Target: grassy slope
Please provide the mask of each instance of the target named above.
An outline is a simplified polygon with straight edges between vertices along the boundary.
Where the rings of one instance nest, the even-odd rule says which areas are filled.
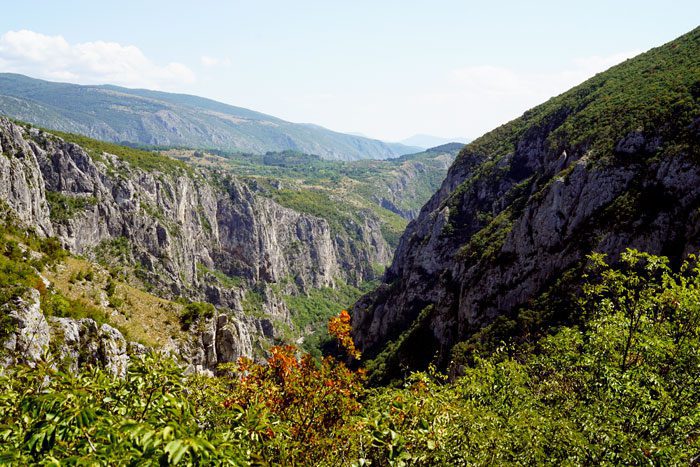
[[[42,309],[46,315],[64,316],[76,318],[91,318],[100,323],[106,323],[121,330],[127,339],[153,346],[163,346],[171,337],[176,338],[181,335],[179,320],[182,305],[159,298],[118,280],[98,265],[70,255],[62,250],[55,239],[42,239],[19,225],[5,207],[0,224],[0,303],[6,303],[28,286],[40,290]],[[41,277],[47,278],[50,284],[46,286]],[[1,325],[0,334],[8,330]],[[111,291],[107,285],[113,283]]]

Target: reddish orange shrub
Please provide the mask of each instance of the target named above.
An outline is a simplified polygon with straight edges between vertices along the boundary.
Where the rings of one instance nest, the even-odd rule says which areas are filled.
[[[361,407],[358,401],[364,391],[362,383],[364,372],[351,370],[343,363],[331,357],[324,357],[319,363],[309,354],[300,355],[300,350],[293,345],[273,347],[265,364],[257,364],[247,358],[239,359],[235,373],[237,377],[233,385],[233,395],[223,403],[225,407],[239,406],[245,409],[263,406],[286,427],[282,430],[290,437],[289,441],[298,448],[299,455],[313,455],[314,447],[320,452],[321,445],[335,449],[343,442],[338,439],[342,427]],[[329,322],[329,330],[349,355],[360,357],[350,337],[349,314],[345,311]],[[271,433],[268,438],[275,436]]]

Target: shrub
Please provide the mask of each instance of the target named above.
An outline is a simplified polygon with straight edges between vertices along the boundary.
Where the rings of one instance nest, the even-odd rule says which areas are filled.
[[[194,302],[186,304],[180,316],[180,322],[183,330],[188,330],[196,322],[202,319],[209,319],[213,317],[215,312],[215,307],[209,303],[199,302]]]

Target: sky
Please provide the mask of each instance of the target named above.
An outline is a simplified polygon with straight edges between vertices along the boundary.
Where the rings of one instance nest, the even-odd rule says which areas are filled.
[[[17,72],[44,79],[85,84],[112,84],[193,94],[266,113],[294,122],[315,123],[337,131],[358,133],[388,141],[398,141],[416,134],[473,138],[522,114],[525,110],[634,55],[664,43],[697,27],[700,20],[700,1],[564,1],[447,1],[340,0],[157,1],[50,1],[24,0],[3,3],[0,18],[0,72]]]

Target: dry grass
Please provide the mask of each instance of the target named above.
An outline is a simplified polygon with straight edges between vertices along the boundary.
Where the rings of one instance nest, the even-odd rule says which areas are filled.
[[[110,273],[94,263],[81,259],[69,257],[52,272],[48,272],[46,276],[56,289],[69,298],[82,301],[104,311],[109,318],[109,322],[125,330],[129,339],[138,341],[149,346],[163,346],[171,338],[179,338],[182,334],[179,323],[179,315],[182,309],[182,305],[155,296],[123,282],[113,281],[116,285],[113,303],[110,303],[105,289],[110,278]],[[75,276],[81,272],[86,273],[91,270],[94,277],[90,280],[75,281]]]

